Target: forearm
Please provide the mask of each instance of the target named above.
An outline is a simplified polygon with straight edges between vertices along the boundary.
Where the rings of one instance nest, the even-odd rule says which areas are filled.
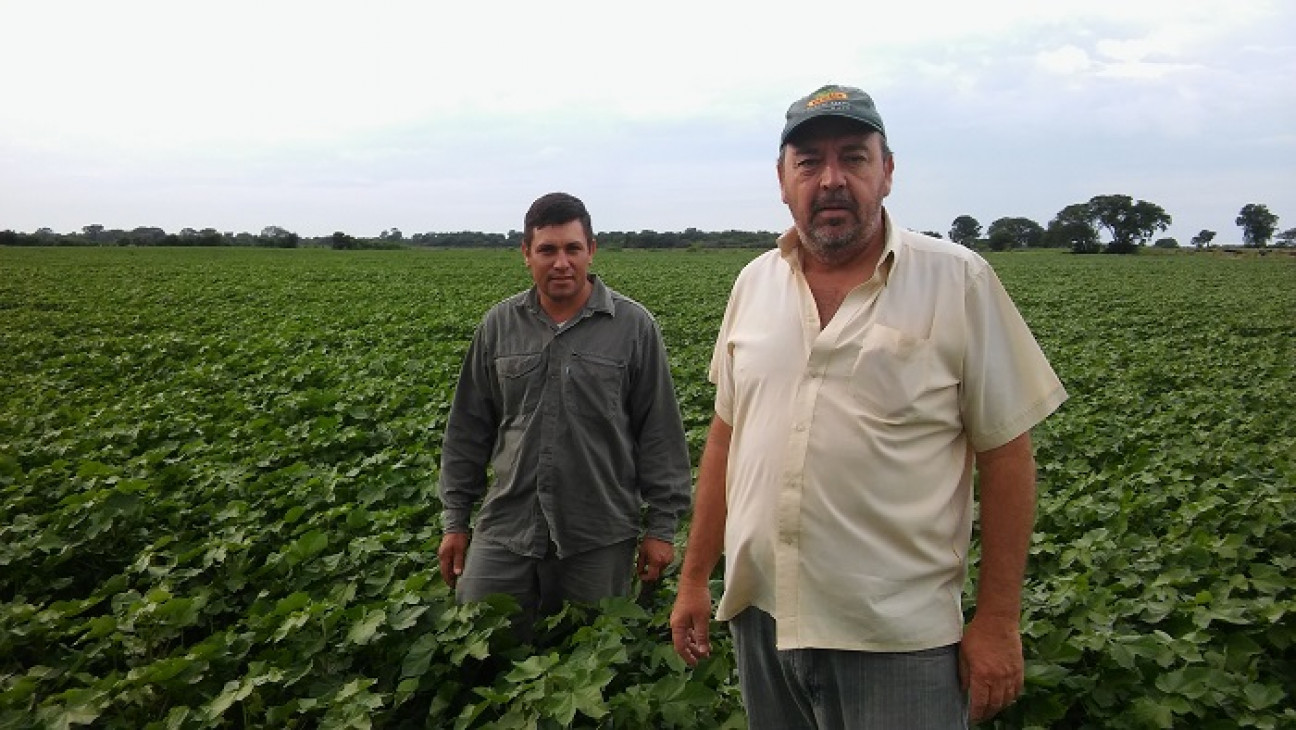
[[[976,616],[1018,624],[1021,611],[1021,594],[1034,519],[1035,499],[1035,468],[1028,434],[1023,434],[1006,445],[976,455],[979,474],[981,554],[978,574]]]
[[[486,469],[494,439],[493,431],[487,431],[487,426],[477,419],[452,414],[443,442],[439,484],[439,494],[442,505],[443,528],[448,532],[467,532],[471,511],[484,494],[487,486]]]
[[[692,521],[675,603],[670,618],[672,642],[676,652],[691,667],[710,656],[709,626],[712,614],[712,604],[709,583],[710,577],[722,554],[727,513],[726,474],[732,428],[717,415],[713,418],[699,468]]]
[[[636,488],[646,508],[645,535],[673,543],[680,520],[690,507],[691,467],[687,442],[665,350],[656,329],[649,329],[644,339],[642,362],[636,371],[630,397],[631,407],[630,428],[636,454]]]
[[[467,532],[472,509],[485,492],[487,484],[487,465],[494,447],[499,419],[491,395],[491,378],[480,343],[481,331],[480,327],[467,352],[457,383],[442,442],[439,485],[439,494],[442,505],[443,528],[448,532]]]
[[[716,415],[712,422],[699,468],[692,520],[680,580],[681,591],[687,588],[705,588],[723,552],[724,535],[727,516],[726,487],[727,465],[732,428]]]
[[[473,507],[482,492],[481,490],[472,490],[448,485],[444,477],[440,484],[440,497],[442,504],[442,528],[445,533],[455,533],[468,532]]]
[[[636,445],[637,459],[637,489],[639,497],[645,506],[644,529],[646,535],[673,542],[681,519],[689,509],[691,477],[688,449],[676,409],[670,409],[657,419],[658,423],[641,433]]]

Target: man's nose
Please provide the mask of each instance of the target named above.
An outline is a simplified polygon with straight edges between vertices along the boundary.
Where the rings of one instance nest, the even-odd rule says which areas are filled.
[[[845,177],[842,170],[839,165],[831,161],[829,161],[824,164],[820,182],[822,188],[827,189],[836,189],[844,186],[845,182]]]

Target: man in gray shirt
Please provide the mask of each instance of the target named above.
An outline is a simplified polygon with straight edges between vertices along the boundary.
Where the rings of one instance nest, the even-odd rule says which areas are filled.
[[[526,638],[535,619],[558,610],[564,600],[587,602],[629,593],[634,571],[645,581],[655,581],[674,558],[673,540],[679,519],[690,505],[690,461],[664,345],[656,322],[646,308],[610,289],[588,269],[596,249],[589,212],[577,197],[553,192],[536,200],[525,216],[522,252],[535,286],[494,306],[478,326],[462,367],[444,439],[440,482],[444,534],[438,553],[441,573],[462,603],[498,593],[514,595],[523,609],[517,625]],[[481,501],[474,527],[470,530],[471,511]],[[488,465],[493,471],[493,484],[488,484]]]

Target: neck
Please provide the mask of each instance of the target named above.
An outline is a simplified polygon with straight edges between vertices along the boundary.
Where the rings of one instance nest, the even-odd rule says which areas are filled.
[[[584,308],[592,292],[593,285],[587,280],[581,290],[573,296],[559,300],[551,298],[542,293],[539,294],[539,302],[541,307],[550,318],[556,323],[562,323],[572,318]]]
[[[880,235],[873,239],[851,247],[827,251],[813,250],[802,243],[803,258],[802,267],[806,274],[841,275],[852,274],[862,274],[866,280],[879,261],[885,243]]]

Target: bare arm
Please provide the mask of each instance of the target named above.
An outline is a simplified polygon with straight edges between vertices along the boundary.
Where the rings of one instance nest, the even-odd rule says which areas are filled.
[[[971,720],[979,721],[992,716],[1013,702],[1024,688],[1024,664],[1020,635],[1021,593],[1034,517],[1035,493],[1035,469],[1030,440],[1028,432],[1001,446],[975,455],[979,477],[981,550],[975,614],[965,630],[960,649],[960,669],[963,686],[969,693]]]
[[[712,421],[699,468],[692,520],[676,600],[670,619],[674,648],[690,667],[710,654],[709,628],[712,611],[709,583],[710,577],[722,554],[727,513],[726,494],[726,474],[732,427],[716,415]]]

